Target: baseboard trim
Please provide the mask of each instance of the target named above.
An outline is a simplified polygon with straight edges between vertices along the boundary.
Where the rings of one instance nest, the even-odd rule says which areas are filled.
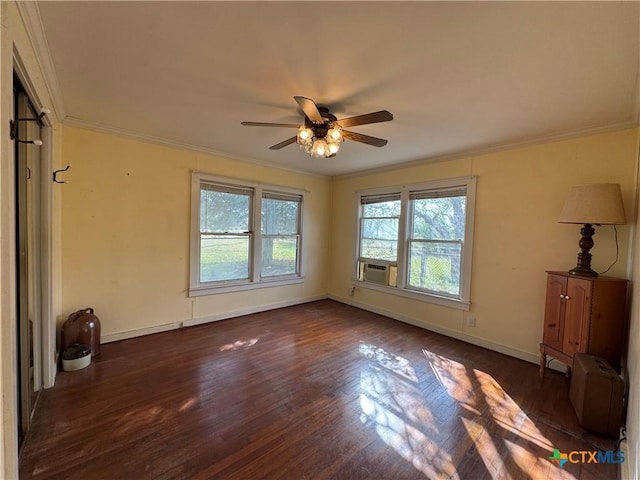
[[[164,324],[148,327],[126,331],[103,335],[101,335],[101,344],[113,342],[163,332],[180,328],[182,326],[182,322],[171,322],[173,323]]]
[[[202,317],[137,329],[109,334],[101,335],[101,344],[124,340],[186,327],[199,325],[221,320],[229,319],[255,313],[307,303],[328,298],[325,294],[314,296],[263,305]]]
[[[356,301],[352,299],[329,294],[330,295],[319,295],[252,307],[176,322],[110,334],[101,336],[101,343],[108,343],[153,334],[185,327],[200,325],[266,311],[322,300],[328,298],[332,300],[381,315],[437,333],[535,364],[539,364],[539,355],[519,350],[497,343],[427,322],[417,320],[402,314]],[[565,368],[563,364],[554,365],[559,362],[552,361],[549,367],[555,370],[561,371]]]
[[[266,305],[262,305],[229,312],[225,312],[213,315],[191,319],[182,322],[182,326],[186,327],[204,324],[213,322],[266,311],[292,306],[311,302],[321,300],[328,298],[325,294],[299,299],[289,300]]]
[[[480,338],[468,335],[458,331],[453,330],[426,322],[419,321],[413,318],[391,311],[359,302],[349,298],[332,295],[330,294],[327,298],[349,305],[378,314],[431,331],[500,353],[516,358],[536,364],[539,364],[539,355],[534,354],[516,349]]]

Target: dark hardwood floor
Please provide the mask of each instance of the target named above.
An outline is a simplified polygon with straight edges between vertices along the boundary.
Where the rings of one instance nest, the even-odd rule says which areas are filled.
[[[104,345],[99,355],[86,370],[59,373],[54,388],[43,392],[21,456],[20,476],[24,479],[410,479],[557,478],[618,479],[619,465],[567,463],[562,469],[549,458],[557,448],[561,453],[613,449],[616,442],[584,432],[579,426],[568,397],[568,384],[563,374],[549,373],[541,381],[537,366],[330,300],[326,300]]]

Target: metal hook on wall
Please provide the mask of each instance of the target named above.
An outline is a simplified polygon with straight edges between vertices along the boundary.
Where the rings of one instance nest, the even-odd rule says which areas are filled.
[[[34,118],[19,118],[15,120],[10,120],[10,136],[11,140],[15,140],[21,143],[32,144],[39,146],[43,145],[42,144],[42,140],[38,139],[30,140],[26,140],[20,139],[18,135],[19,123],[32,121],[37,122],[42,126],[42,120],[46,115],[50,113],[50,110],[46,108],[42,108],[38,117]]]
[[[53,171],[53,182],[61,184],[63,184],[68,183],[65,181],[61,181],[57,179],[57,175],[60,173],[65,172],[69,170],[71,166],[71,164],[69,164],[63,169],[61,169]]]

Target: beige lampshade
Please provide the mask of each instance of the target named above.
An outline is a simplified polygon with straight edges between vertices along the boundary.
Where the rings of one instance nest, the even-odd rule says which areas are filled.
[[[622,224],[626,223],[625,215],[620,186],[619,184],[603,183],[599,184],[582,185],[572,187],[567,197],[562,211],[559,218],[559,223],[587,224],[598,224],[603,225]]]

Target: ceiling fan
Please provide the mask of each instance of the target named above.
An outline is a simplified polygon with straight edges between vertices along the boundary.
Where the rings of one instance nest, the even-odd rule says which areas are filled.
[[[362,134],[343,129],[348,127],[389,121],[393,120],[393,115],[385,110],[370,113],[346,118],[338,120],[326,107],[319,106],[311,99],[301,96],[293,96],[305,115],[304,125],[292,124],[256,122],[240,122],[246,126],[259,126],[297,128],[297,135],[270,147],[271,150],[277,150],[294,143],[298,143],[305,152],[315,157],[333,157],[338,151],[343,140],[350,140],[378,147],[382,147],[387,144],[387,140]]]

